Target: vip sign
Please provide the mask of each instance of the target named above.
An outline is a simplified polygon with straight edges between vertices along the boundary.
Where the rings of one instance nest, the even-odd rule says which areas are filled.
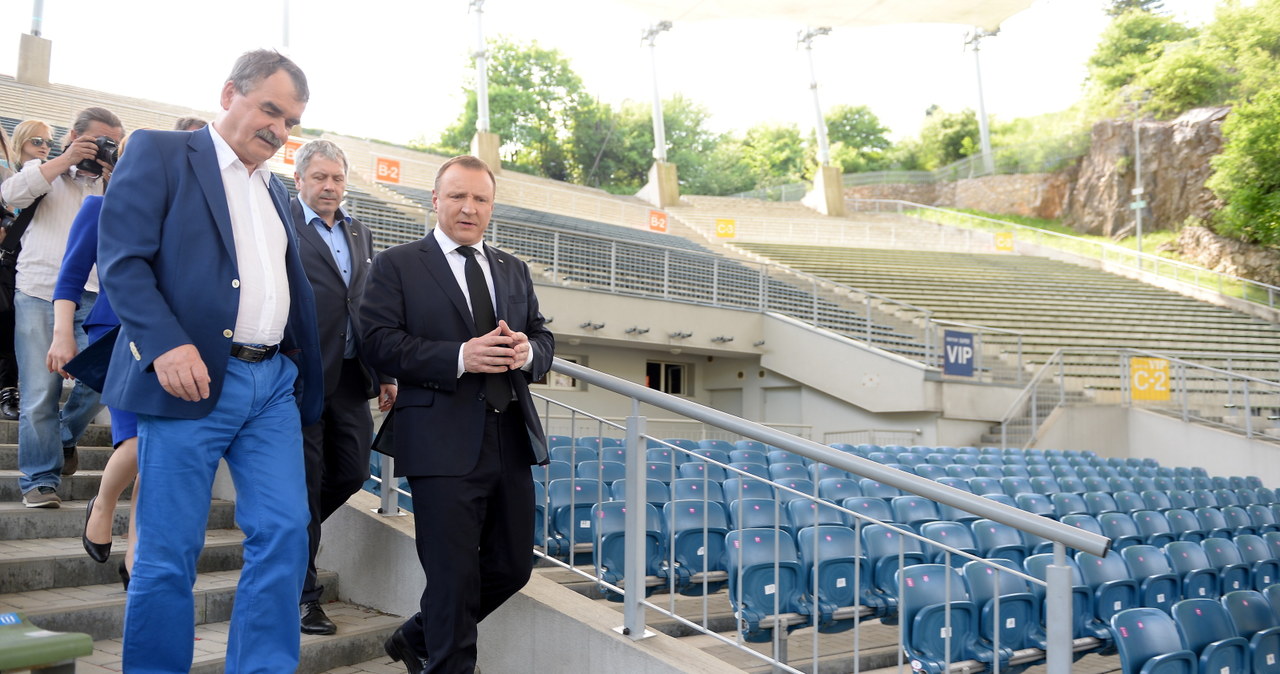
[[[975,347],[974,334],[965,332],[946,330],[944,334],[944,363],[943,372],[947,375],[971,377],[974,375]]]
[[[401,183],[401,165],[399,160],[381,157],[376,158],[376,180],[382,182],[397,184]]]
[[[288,139],[282,149],[282,163],[289,165],[294,165],[297,151],[303,144],[303,142],[295,139]]]
[[[716,236],[719,238],[735,238],[736,234],[736,220],[720,218],[715,221]]]
[[[1169,361],[1158,358],[1130,357],[1130,384],[1132,400],[1161,401],[1170,401],[1170,374]]]
[[[1014,236],[1012,232],[999,232],[994,235],[994,243],[996,252],[1014,252]]]
[[[655,210],[649,210],[648,226],[650,231],[665,233],[668,231],[668,223],[667,214],[663,212]]]

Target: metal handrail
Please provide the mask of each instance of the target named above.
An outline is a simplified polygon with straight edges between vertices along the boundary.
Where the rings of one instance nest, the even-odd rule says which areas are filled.
[[[1259,292],[1265,293],[1268,299],[1265,304],[1249,298],[1248,293],[1243,293],[1240,299],[1275,309],[1280,301],[1280,287],[1257,281],[1227,274],[1184,262],[1130,249],[1114,244],[1090,240],[1079,236],[1061,233],[1020,224],[902,200],[890,199],[851,199],[856,203],[882,203],[897,204],[900,213],[902,207],[939,212],[991,223],[1002,228],[1029,233],[1055,241],[1070,242],[1074,245],[1097,249],[1102,253],[1097,256],[1080,256],[1114,263],[1200,289],[1204,287],[1183,280],[1176,275],[1171,276],[1158,272],[1163,265],[1199,275],[1204,274],[1218,279],[1219,293],[1224,282],[1255,288]],[[969,229],[962,224],[930,222],[934,224]],[[1127,257],[1136,260],[1136,264],[1130,264],[1124,261]],[[1068,249],[1061,249],[1065,252],[1080,255]]]

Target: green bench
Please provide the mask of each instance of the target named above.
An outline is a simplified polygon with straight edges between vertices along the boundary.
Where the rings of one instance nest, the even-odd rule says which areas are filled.
[[[0,672],[13,670],[36,669],[43,674],[74,674],[76,658],[90,655],[93,651],[93,643],[89,634],[48,631],[30,623],[20,613],[0,613]]]

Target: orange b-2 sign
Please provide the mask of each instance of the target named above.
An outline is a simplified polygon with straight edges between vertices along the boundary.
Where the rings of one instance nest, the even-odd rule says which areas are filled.
[[[381,157],[376,158],[376,181],[398,184],[401,182],[401,165],[399,160]]]
[[[282,162],[287,165],[294,165],[297,151],[303,144],[303,142],[291,138],[287,140],[283,148],[283,153]]]
[[[668,224],[667,215],[663,212],[655,210],[650,210],[648,224],[650,231],[665,233],[668,231]]]

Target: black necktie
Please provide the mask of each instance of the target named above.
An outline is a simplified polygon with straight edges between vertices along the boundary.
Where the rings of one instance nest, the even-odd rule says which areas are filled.
[[[464,269],[473,318],[479,335],[487,334],[498,326],[491,297],[484,274],[476,257],[477,250],[468,246],[461,246],[456,250],[466,258]],[[484,378],[486,398],[490,406],[499,411],[504,411],[511,399],[510,385],[504,374],[485,374]]]

